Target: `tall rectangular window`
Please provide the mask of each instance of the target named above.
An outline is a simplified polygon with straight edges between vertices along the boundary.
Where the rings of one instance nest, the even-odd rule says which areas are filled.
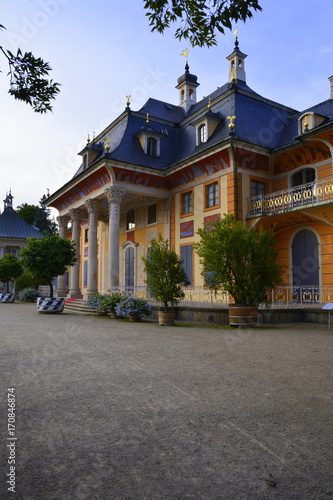
[[[190,191],[183,194],[182,193],[181,204],[181,214],[184,215],[189,214],[193,212],[193,198],[192,191]]]
[[[192,285],[193,279],[192,262],[193,256],[192,245],[182,245],[181,248],[181,253],[182,265],[185,272],[190,283],[190,285]]]
[[[252,196],[265,195],[265,183],[253,180],[251,182],[251,194]]]
[[[157,219],[156,217],[157,209],[157,205],[155,204],[148,206],[147,215],[147,224],[155,224]]]
[[[218,182],[216,182],[206,185],[206,208],[210,208],[218,205],[219,204],[218,195],[219,190],[218,187]]]
[[[83,286],[86,287],[88,286],[88,261],[84,261],[83,278]]]

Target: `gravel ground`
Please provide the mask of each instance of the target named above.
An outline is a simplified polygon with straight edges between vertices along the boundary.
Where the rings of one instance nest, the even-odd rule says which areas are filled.
[[[130,323],[120,320],[70,313],[55,315],[37,314],[35,304],[0,304],[1,372],[2,392],[1,403],[2,455],[2,498],[29,500],[171,500],[175,499],[222,500],[262,499],[305,500],[333,499],[332,351],[333,333],[325,326],[297,326],[244,329],[181,325],[173,327],[161,327],[153,323]],[[7,388],[15,388],[15,424],[15,436],[9,436],[7,428]],[[15,460],[15,470],[10,471],[9,460]],[[11,478],[15,492],[9,491]]]

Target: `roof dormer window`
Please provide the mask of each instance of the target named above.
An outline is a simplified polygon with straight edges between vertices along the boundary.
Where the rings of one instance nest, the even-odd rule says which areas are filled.
[[[157,153],[158,149],[158,142],[156,138],[152,137],[147,137],[146,144],[146,153],[148,156],[152,156],[155,157],[159,155]]]
[[[141,147],[143,151],[147,156],[156,157],[160,157],[160,141],[165,135],[162,131],[162,133],[152,130],[148,128],[149,129],[144,129],[139,132],[136,136],[139,140]]]
[[[298,120],[298,124],[299,134],[303,134],[322,124],[326,118],[325,116],[321,115],[312,112],[308,112],[301,115]]]
[[[83,170],[85,170],[88,166],[88,155],[87,153],[83,155]]]
[[[203,124],[201,124],[198,128],[198,145],[205,143],[207,140],[207,127],[205,123]]]

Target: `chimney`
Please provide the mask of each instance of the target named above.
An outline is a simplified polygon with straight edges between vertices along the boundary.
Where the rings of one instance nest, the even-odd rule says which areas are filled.
[[[332,76],[328,78],[330,82],[330,99],[333,99],[333,74]]]

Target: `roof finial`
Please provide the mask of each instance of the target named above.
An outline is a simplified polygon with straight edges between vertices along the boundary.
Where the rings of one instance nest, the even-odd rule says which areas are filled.
[[[233,33],[233,34],[235,37],[235,48],[237,51],[239,47],[238,36],[238,28],[237,25]]]

